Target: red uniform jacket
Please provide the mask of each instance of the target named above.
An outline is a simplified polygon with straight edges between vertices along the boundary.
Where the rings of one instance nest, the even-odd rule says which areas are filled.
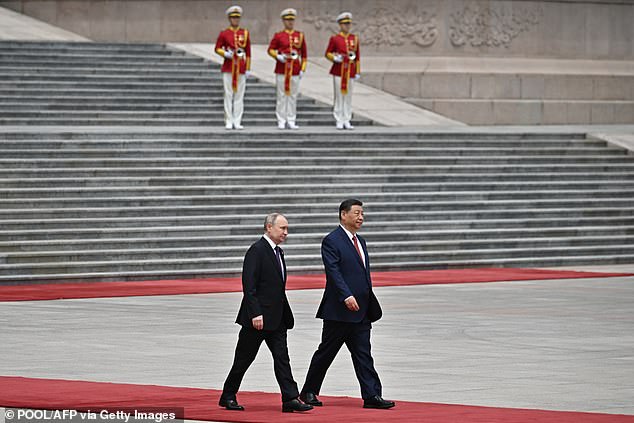
[[[269,55],[276,59],[275,74],[285,74],[286,70],[292,71],[292,75],[299,75],[300,71],[305,71],[307,64],[307,49],[304,35],[302,32],[294,30],[284,30],[274,35],[270,43],[268,50]],[[277,54],[289,55],[293,50],[298,53],[299,59],[290,61],[288,59],[286,63],[282,63],[276,60]]]
[[[227,72],[231,73],[234,69],[241,74],[243,74],[248,70],[250,70],[251,56],[251,47],[250,38],[248,30],[241,28],[229,28],[221,32],[218,37],[215,48],[216,53],[224,57],[224,52],[231,49],[234,53],[234,59],[225,59],[221,68],[221,72]],[[238,48],[242,48],[245,52],[245,58],[241,59],[237,57],[236,52]]]
[[[330,39],[326,52],[326,57],[333,62],[330,72],[332,75],[350,78],[354,78],[357,73],[360,73],[360,56],[359,41],[357,36],[353,34],[348,34],[346,35],[340,32],[339,34],[333,35]],[[345,60],[341,63],[335,63],[334,58],[335,54],[341,54]],[[349,58],[349,54],[351,51],[357,56],[352,62]],[[344,71],[349,71],[348,75],[344,75]]]

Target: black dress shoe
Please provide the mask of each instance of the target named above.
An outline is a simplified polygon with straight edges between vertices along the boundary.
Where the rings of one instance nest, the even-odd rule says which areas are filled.
[[[221,407],[225,407],[228,410],[239,411],[243,411],[244,407],[238,404],[236,399],[227,399],[229,400],[221,399],[220,399],[219,404]]]
[[[391,401],[387,401],[377,395],[364,400],[363,408],[383,409],[387,409],[391,408],[395,406],[395,402]]]
[[[300,395],[300,399],[306,404],[313,406],[313,407],[318,406],[318,407],[323,406],[323,404],[317,397],[314,393],[308,392],[309,393],[302,394]]]
[[[282,412],[303,412],[308,411],[313,409],[314,408],[310,405],[302,403],[299,399],[294,399],[290,401],[288,401],[283,403],[282,408]]]

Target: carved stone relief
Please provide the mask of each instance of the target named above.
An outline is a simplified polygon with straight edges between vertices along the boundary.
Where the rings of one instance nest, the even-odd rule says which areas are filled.
[[[541,16],[540,12],[524,10],[514,13],[499,12],[486,7],[467,5],[463,10],[450,14],[451,23],[449,29],[450,42],[455,46],[462,46],[466,44],[475,47],[483,46],[492,47],[504,46],[508,48],[513,40],[521,33],[529,30],[538,23]]]
[[[369,16],[360,19],[361,23],[357,28],[362,44],[380,46],[401,46],[409,42],[421,47],[431,46],[437,39],[439,34],[435,15],[425,12],[400,15],[383,8],[377,8],[370,11]],[[310,23],[318,30],[337,32],[339,27],[335,21],[336,15],[328,13],[314,14],[308,11],[304,15],[303,21]]]

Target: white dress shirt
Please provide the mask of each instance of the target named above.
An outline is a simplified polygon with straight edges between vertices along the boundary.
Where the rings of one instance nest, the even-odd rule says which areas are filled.
[[[271,240],[267,234],[265,233],[263,236],[267,241],[270,245],[273,250],[273,251],[277,258],[277,256],[275,249],[279,246],[275,243],[275,242]],[[283,279],[284,277],[284,271],[282,263],[279,263]],[[281,259],[281,251],[280,253],[280,261]]]
[[[357,243],[361,252],[361,259],[363,263],[364,267],[366,267],[365,258],[365,251],[363,247],[361,242],[360,242],[357,237]],[[352,238],[356,235],[354,234],[353,234],[349,231],[342,225],[340,225],[343,230],[344,230],[354,247],[354,242]]]

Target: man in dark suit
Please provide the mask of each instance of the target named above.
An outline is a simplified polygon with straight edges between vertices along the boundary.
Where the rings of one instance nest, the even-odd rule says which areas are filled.
[[[244,294],[236,322],[242,326],[235,352],[234,362],[225,382],[219,405],[230,410],[244,410],[244,407],[238,404],[236,396],[245,373],[256,357],[260,344],[265,341],[272,354],[274,363],[274,372],[282,394],[282,412],[307,411],[313,407],[303,403],[299,399],[298,387],[292,376],[287,344],[287,330],[294,327],[294,318],[285,293],[286,275],[286,268],[283,251],[278,245],[286,240],[288,233],[288,221],[282,214],[274,213],[266,217],[264,225],[265,233],[262,238],[253,244],[246,253],[243,265],[242,280]]]
[[[315,406],[324,405],[317,398],[327,371],[329,367],[344,343],[350,351],[356,375],[360,385],[365,408],[387,409],[395,406],[395,402],[383,400],[382,395],[382,386],[374,366],[370,345],[371,323],[380,319],[382,315],[382,310],[372,290],[369,261],[366,244],[363,238],[356,234],[364,222],[363,204],[360,200],[350,199],[342,202],[339,208],[340,226],[325,237],[322,242],[321,252],[326,274],[326,285],[322,300],[317,313],[317,318],[323,319],[322,341],[313,356],[300,397],[305,403]]]

